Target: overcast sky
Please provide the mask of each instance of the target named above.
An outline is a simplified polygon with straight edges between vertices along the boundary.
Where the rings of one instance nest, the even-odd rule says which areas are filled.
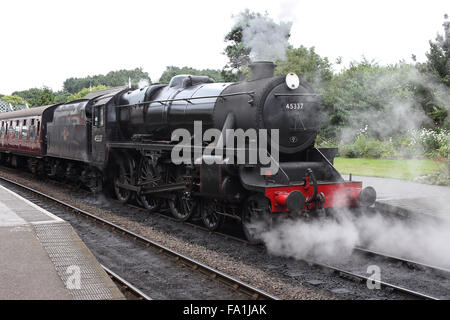
[[[354,60],[358,60],[364,55],[383,64],[394,63],[402,59],[411,60],[411,54],[416,54],[419,61],[424,61],[426,52],[429,48],[428,41],[435,38],[437,32],[443,33],[443,17],[445,13],[450,14],[450,1],[440,0],[419,1],[387,0],[367,1],[298,0],[280,1],[272,0],[180,1],[176,0],[162,1],[128,0],[124,1],[76,0],[41,0],[37,1],[8,0],[0,2],[0,93],[9,94],[16,90],[47,86],[59,91],[65,78],[99,74],[114,70],[142,67],[156,82],[167,65],[221,69],[226,62],[226,57],[222,54],[224,46],[223,38],[233,23],[232,15],[246,9],[261,12],[267,11],[275,21],[293,21],[290,43],[296,47],[300,45],[316,47],[316,52],[334,62],[338,56],[342,56],[345,65]]]

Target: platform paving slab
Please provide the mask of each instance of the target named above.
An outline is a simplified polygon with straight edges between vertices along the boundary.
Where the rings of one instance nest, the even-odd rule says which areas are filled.
[[[106,273],[94,256],[78,236],[70,224],[0,185],[0,299],[14,299],[33,300],[37,299],[66,300],[70,299],[85,300],[124,299],[123,295]]]

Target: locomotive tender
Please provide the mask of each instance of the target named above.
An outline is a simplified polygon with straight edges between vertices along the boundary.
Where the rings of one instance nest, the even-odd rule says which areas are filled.
[[[334,208],[373,205],[376,195],[372,187],[362,188],[362,182],[345,181],[332,164],[337,149],[320,149],[313,146],[320,127],[320,98],[308,84],[294,74],[274,77],[274,63],[262,61],[251,64],[252,74],[250,80],[234,83],[215,83],[210,77],[183,75],[173,77],[169,84],[157,84],[134,90],[124,87],[92,92],[82,99],[65,103],[0,114],[1,128],[0,159],[15,167],[26,166],[32,172],[83,184],[96,192],[104,186],[110,187],[119,201],[124,203],[133,198],[151,212],[165,205],[178,220],[199,219],[211,230],[218,228],[225,217],[241,220],[245,235],[251,241],[256,241],[259,233],[269,226],[273,217],[281,215],[306,216],[327,212]],[[222,131],[220,148],[235,148],[226,133],[233,129],[278,130],[279,143],[270,147],[279,153],[276,172],[264,171],[265,164],[255,163],[237,164],[224,152],[219,155],[205,155],[201,152],[190,155],[192,161],[185,164],[173,164],[171,153],[178,141],[171,141],[174,130],[182,128],[194,133],[194,121],[201,121],[203,131],[213,127]],[[219,157],[221,161],[207,162],[207,157]],[[249,151],[250,140],[245,140],[245,152]],[[201,151],[211,142],[202,142]]]

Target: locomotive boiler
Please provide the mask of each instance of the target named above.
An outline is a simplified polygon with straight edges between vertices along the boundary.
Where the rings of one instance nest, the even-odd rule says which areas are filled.
[[[320,95],[316,94],[309,84],[292,73],[284,76],[274,76],[274,63],[262,61],[251,64],[251,79],[234,83],[216,83],[206,76],[179,75],[172,78],[169,84],[155,84],[141,89],[117,88],[91,93],[79,100],[41,108],[45,118],[36,114],[35,124],[39,123],[44,134],[39,135],[40,152],[31,154],[24,151],[11,153],[9,145],[25,144],[29,136],[22,137],[14,126],[27,123],[20,111],[0,116],[6,132],[16,132],[20,135],[2,134],[2,158],[11,163],[12,156],[22,158],[35,171],[81,183],[96,191],[104,187],[110,188],[120,202],[136,201],[150,211],[166,208],[179,220],[201,219],[206,227],[213,230],[219,227],[225,218],[241,222],[245,234],[250,241],[256,241],[261,233],[268,227],[275,216],[312,216],[326,213],[335,208],[344,207],[369,206],[375,202],[376,192],[370,187],[363,189],[361,182],[345,181],[332,164],[337,150],[314,148],[315,139],[320,130],[321,118]],[[174,161],[173,153],[179,144],[174,133],[180,130],[189,133],[189,140],[182,145],[193,152],[183,155],[183,162]],[[259,144],[253,141],[265,129],[268,136],[267,156],[272,161],[263,163]],[[218,133],[214,138],[204,139],[211,128]],[[239,131],[245,135],[236,147],[237,136],[232,134]],[[245,161],[236,158],[243,153]],[[256,151],[256,156],[252,159],[251,151]],[[201,130],[195,128],[200,122]]]

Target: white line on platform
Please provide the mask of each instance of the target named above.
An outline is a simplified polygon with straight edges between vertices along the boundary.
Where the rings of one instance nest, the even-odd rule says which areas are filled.
[[[44,209],[24,198],[12,191],[1,185],[0,184],[0,188],[8,192],[37,210],[43,213],[54,220],[56,222],[64,222],[64,220],[56,216]],[[40,222],[31,222],[29,223],[33,224],[49,223],[51,221],[44,221]],[[26,220],[21,219],[24,221]]]

